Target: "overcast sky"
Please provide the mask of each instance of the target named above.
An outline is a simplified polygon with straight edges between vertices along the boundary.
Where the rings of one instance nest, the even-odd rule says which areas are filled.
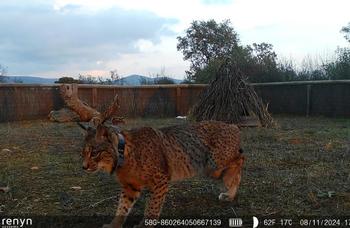
[[[51,77],[71,76],[76,77],[79,73],[106,76],[110,70],[116,69],[122,77],[131,74],[154,75],[164,69],[167,75],[177,78],[183,78],[190,63],[183,61],[181,52],[176,51],[177,36],[182,36],[193,20],[204,20],[215,19],[218,23],[228,18],[237,32],[243,45],[264,42],[272,43],[280,58],[294,58],[298,61],[307,55],[322,56],[330,54],[338,47],[349,46],[339,30],[350,21],[350,0],[161,0],[32,0],[0,1],[0,64],[8,68],[8,75],[33,75]]]

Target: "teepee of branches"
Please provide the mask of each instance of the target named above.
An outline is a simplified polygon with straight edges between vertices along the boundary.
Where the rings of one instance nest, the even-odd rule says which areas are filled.
[[[270,127],[274,125],[272,117],[267,110],[267,106],[263,104],[262,100],[258,96],[251,85],[247,83],[246,78],[235,62],[228,57],[221,65],[216,73],[214,80],[209,85],[201,94],[198,101],[194,106],[190,112],[190,114],[196,121],[209,120],[216,120],[231,123],[239,124],[245,116],[254,117],[259,119],[261,125],[265,127]]]

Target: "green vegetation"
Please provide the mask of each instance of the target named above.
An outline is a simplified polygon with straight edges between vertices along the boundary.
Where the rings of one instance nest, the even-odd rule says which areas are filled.
[[[292,117],[275,116],[278,127],[273,129],[259,128],[246,128],[242,130],[242,145],[246,158],[242,179],[237,202],[219,202],[220,187],[215,180],[196,179],[173,183],[163,209],[163,216],[230,216],[276,216],[280,215],[297,216],[340,216],[348,214],[350,207],[350,163],[348,157],[350,149],[350,119],[339,119]],[[116,210],[117,198],[120,188],[114,177],[103,173],[88,174],[83,172],[80,154],[83,144],[83,137],[79,127],[74,123],[61,124],[42,121],[24,121],[26,122],[0,123],[0,187],[9,186],[11,190],[6,193],[0,192],[0,216],[17,215],[55,215],[78,216],[88,215],[113,216]],[[182,120],[170,119],[137,119],[128,121],[124,128],[143,126],[161,127],[181,123]],[[130,215],[139,215],[143,213],[146,191]],[[11,152],[1,151],[8,148]],[[109,217],[104,222],[109,222]]]
[[[120,77],[117,72],[117,70],[111,70],[110,73],[110,77],[106,79],[100,76],[99,77],[95,77],[91,75],[89,75],[79,74],[78,79],[75,79],[71,77],[62,77],[58,79],[59,80],[54,82],[56,83],[69,83],[88,84],[104,84],[109,85],[114,83],[118,81],[118,82],[122,81],[121,82],[123,81],[118,79],[120,79]]]
[[[56,83],[79,83],[79,80],[77,80],[71,77],[62,77],[58,79],[59,80],[54,82]]]
[[[6,76],[7,70],[5,67],[0,64],[0,83],[2,83],[6,82],[7,78]]]
[[[207,21],[194,21],[188,29],[183,37],[178,37],[178,42],[177,49],[183,52],[184,60],[188,60],[192,63],[188,72],[186,82],[193,83],[209,83],[221,65],[223,59],[228,58],[235,60],[239,67],[248,78],[249,82],[271,82],[284,81],[307,80],[327,80],[350,79],[350,48],[338,48],[332,60],[323,60],[319,63],[311,58],[306,58],[301,66],[297,67],[292,61],[282,61],[278,59],[272,44],[264,43],[248,45],[245,46],[241,44],[237,34],[231,24],[228,20],[218,23],[213,20]],[[345,37],[350,43],[350,22],[349,25],[342,28],[341,32],[345,33]]]
[[[350,42],[350,23],[349,21],[348,25],[343,27],[341,31],[342,32],[344,33],[344,36],[346,40]]]
[[[143,85],[153,85],[170,84],[175,84],[175,82],[166,74],[165,69],[163,66],[158,74],[157,72],[155,75],[150,75],[151,80],[149,80],[145,78],[140,79],[140,84]]]

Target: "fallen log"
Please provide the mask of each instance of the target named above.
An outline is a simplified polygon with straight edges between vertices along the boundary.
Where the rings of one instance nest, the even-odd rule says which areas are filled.
[[[60,86],[60,92],[63,99],[68,108],[74,111],[79,117],[81,122],[87,122],[91,120],[92,118],[96,117],[100,117],[101,114],[97,110],[92,108],[87,104],[82,101],[78,98],[78,85],[76,84],[64,84]]]

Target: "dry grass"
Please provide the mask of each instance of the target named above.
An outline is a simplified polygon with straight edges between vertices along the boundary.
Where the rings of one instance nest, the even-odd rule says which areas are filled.
[[[241,186],[239,192],[238,201],[230,203],[217,201],[220,188],[215,181],[196,179],[172,184],[163,211],[163,216],[224,216],[271,215],[349,215],[350,207],[350,121],[343,119],[288,117],[276,117],[279,127],[274,129],[254,128],[243,129],[242,139],[244,151],[247,158]],[[119,191],[119,187],[113,176],[104,173],[88,174],[83,172],[80,154],[83,137],[79,127],[72,123],[62,124],[43,121],[27,121],[29,122],[0,123],[0,187],[9,186],[11,190],[6,193],[0,192],[0,216],[7,215],[109,215],[114,214],[117,201],[116,197]],[[157,127],[172,125],[182,121],[173,119],[138,119],[129,121],[125,128],[147,125]],[[133,210],[133,215],[142,215],[144,206],[145,194]],[[82,190],[73,190],[73,186],[79,186]],[[1,151],[6,148],[12,151]]]

